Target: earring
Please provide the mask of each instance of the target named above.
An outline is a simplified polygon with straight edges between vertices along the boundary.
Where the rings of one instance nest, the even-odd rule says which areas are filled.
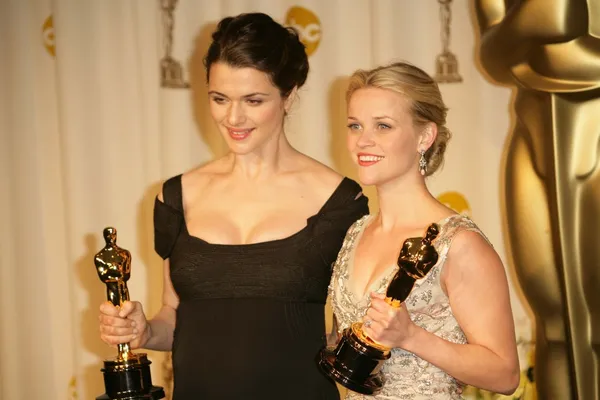
[[[421,175],[425,176],[427,169],[427,162],[425,158],[425,151],[421,149],[420,153],[419,168]]]

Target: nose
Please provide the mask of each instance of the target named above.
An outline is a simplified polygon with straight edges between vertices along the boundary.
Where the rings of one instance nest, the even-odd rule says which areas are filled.
[[[375,143],[373,139],[372,133],[369,129],[364,129],[360,134],[356,143],[359,148],[365,148],[373,146]]]
[[[245,115],[244,110],[242,106],[239,102],[232,102],[228,110],[227,121],[230,126],[237,126],[241,124],[245,121]]]

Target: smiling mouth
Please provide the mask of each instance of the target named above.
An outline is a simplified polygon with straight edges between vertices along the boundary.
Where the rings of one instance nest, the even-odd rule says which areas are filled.
[[[247,138],[251,133],[254,129],[255,128],[245,129],[235,129],[227,128],[227,130],[231,138],[235,140],[243,140]]]
[[[360,155],[360,153],[357,157],[359,166],[369,166],[375,164],[385,158],[383,156],[371,155]]]

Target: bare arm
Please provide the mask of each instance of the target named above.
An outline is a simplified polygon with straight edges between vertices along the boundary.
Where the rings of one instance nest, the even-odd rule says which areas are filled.
[[[446,288],[453,314],[467,338],[467,344],[458,344],[450,342],[414,324],[405,308],[394,309],[383,300],[384,296],[379,294],[372,294],[372,302],[365,318],[372,321],[372,325],[363,329],[371,338],[387,346],[401,348],[412,353],[436,366],[463,383],[499,393],[510,394],[518,387],[520,377],[512,313],[509,298],[507,279],[503,266],[494,250],[477,232],[461,232],[455,239],[442,274],[442,281]]]
[[[443,272],[442,279],[445,284],[454,316],[467,337],[468,344],[456,344],[447,341],[414,325],[414,333],[406,339],[402,347],[437,366],[464,383],[499,393],[510,394],[517,388],[519,381],[519,368],[514,329],[514,325],[509,296],[507,279],[502,263],[493,249],[477,232],[463,232],[456,236]]]
[[[162,306],[158,313],[148,322],[147,329],[148,338],[144,346],[145,348],[154,350],[165,351],[170,351],[172,347],[174,331],[176,322],[176,313],[179,303],[179,299],[174,289],[170,276],[170,259],[165,259],[163,266],[163,285]],[[164,201],[162,192],[158,194],[158,200],[162,202]]]
[[[176,310],[179,304],[179,300],[173,287],[170,277],[170,269],[169,260],[164,260],[163,277],[163,303],[161,309],[152,319],[148,321],[147,330],[148,338],[144,346],[147,349],[163,351],[170,351],[172,346],[175,323]]]
[[[336,316],[333,313],[333,318],[331,331],[330,332],[327,336],[326,340],[327,344],[327,346],[335,346],[337,343],[339,338],[338,335],[338,325]]]

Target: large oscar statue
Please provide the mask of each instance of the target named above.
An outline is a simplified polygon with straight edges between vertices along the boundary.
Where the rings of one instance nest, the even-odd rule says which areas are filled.
[[[144,353],[132,354],[129,344],[119,344],[117,358],[104,361],[103,373],[106,393],[96,398],[96,400],[148,400],[161,399],[165,397],[163,388],[152,385],[151,374],[149,367],[151,363]],[[115,228],[107,227],[103,232],[106,245],[94,258],[95,265],[100,279],[107,285],[107,300],[117,307],[121,307],[125,301],[129,301],[129,294],[126,281],[130,278],[131,264],[131,255],[129,251],[119,247],[116,243],[117,233]]]
[[[391,349],[371,339],[362,329],[362,322],[357,321],[344,331],[341,338],[335,348],[324,347],[317,355],[317,362],[323,373],[345,387],[355,392],[370,395],[377,394],[385,384],[381,371],[383,364],[391,355]],[[399,268],[387,287],[385,301],[393,307],[398,308],[404,302],[411,292],[416,281],[425,277],[438,260],[438,254],[432,243],[439,233],[439,227],[435,223],[430,225],[424,238],[410,238],[404,241],[397,263]]]
[[[504,183],[504,212],[509,251],[522,290],[535,316],[536,342],[535,376],[539,399],[573,399],[591,400],[600,398],[600,247],[600,8],[600,0],[475,0],[475,8],[481,33],[480,60],[485,71],[498,83],[514,86],[516,94],[514,104],[516,118],[514,130],[507,143]]]

